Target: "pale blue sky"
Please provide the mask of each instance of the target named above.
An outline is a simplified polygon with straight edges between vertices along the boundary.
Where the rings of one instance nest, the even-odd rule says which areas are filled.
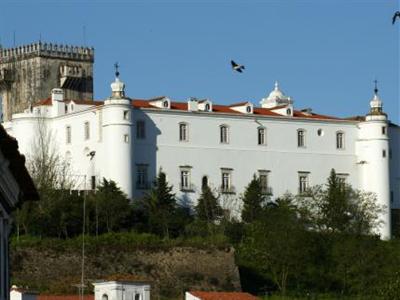
[[[248,99],[258,105],[259,100],[270,92],[275,80],[279,81],[282,90],[294,99],[296,108],[312,107],[316,112],[340,116],[361,115],[367,113],[373,90],[373,80],[377,78],[385,110],[393,121],[399,124],[399,39],[400,21],[393,27],[390,21],[394,12],[399,9],[399,0],[306,0],[254,1],[250,0],[174,1],[9,1],[0,0],[0,38],[4,47],[12,47],[14,30],[17,45],[37,41],[41,35],[43,41],[77,45],[84,44],[83,27],[86,27],[86,44],[95,48],[95,99],[103,99],[110,94],[109,84],[113,79],[113,65],[116,60],[121,64],[121,78],[126,83],[128,95],[133,98],[146,98],[162,95],[166,95],[178,101],[185,101],[189,97],[207,97],[219,104],[228,104]],[[241,75],[230,70],[230,59],[246,65],[246,71]]]

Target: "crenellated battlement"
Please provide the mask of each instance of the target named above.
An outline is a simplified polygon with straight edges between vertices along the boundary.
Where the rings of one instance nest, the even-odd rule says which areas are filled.
[[[94,48],[86,47],[81,47],[68,45],[37,42],[38,43],[34,43],[13,48],[0,48],[0,62],[6,62],[29,58],[37,56],[52,57],[57,58],[78,60],[94,62]]]

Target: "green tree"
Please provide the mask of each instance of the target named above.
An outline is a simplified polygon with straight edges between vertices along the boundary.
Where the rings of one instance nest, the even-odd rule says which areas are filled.
[[[97,207],[97,213],[98,223],[99,233],[117,231],[127,228],[128,218],[131,214],[131,209],[130,202],[126,195],[121,190],[114,181],[103,178],[102,183],[98,187],[96,193],[89,197],[89,206],[93,212],[93,207]]]
[[[280,292],[285,296],[289,283],[297,281],[299,275],[304,268],[306,259],[309,254],[308,245],[308,234],[294,204],[294,197],[288,194],[282,198],[277,200],[275,205],[269,205],[263,212],[264,216],[246,226],[243,239],[238,251],[238,259],[240,264],[256,270],[260,274],[272,281]]]
[[[157,234],[166,238],[170,238],[170,229],[173,222],[173,217],[176,213],[177,205],[175,196],[172,192],[172,186],[169,185],[166,179],[166,174],[160,170],[158,175],[150,192],[146,194],[142,200],[143,207],[148,221],[148,227],[150,232]]]
[[[263,206],[266,201],[266,197],[262,190],[262,187],[259,179],[254,174],[253,178],[246,188],[242,199],[243,202],[242,219],[245,222],[250,223],[258,219],[262,212]]]
[[[212,223],[219,219],[222,215],[222,209],[218,202],[218,198],[214,194],[208,185],[204,185],[202,188],[202,192],[195,208],[196,216],[198,220],[203,221],[208,223]]]
[[[382,209],[376,202],[376,196],[371,193],[355,190],[336,175],[335,169],[332,169],[326,185],[313,187],[305,197],[298,196],[298,204],[303,208],[303,212],[307,212],[311,226],[321,231],[337,233],[362,234],[372,234],[374,229],[378,227],[380,223],[378,216]]]

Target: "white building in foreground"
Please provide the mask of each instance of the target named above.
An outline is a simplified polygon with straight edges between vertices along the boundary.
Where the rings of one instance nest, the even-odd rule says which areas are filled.
[[[390,209],[400,209],[400,128],[388,122],[376,89],[367,115],[361,118],[343,119],[316,114],[309,110],[294,110],[292,99],[283,94],[276,83],[273,91],[256,106],[248,101],[227,106],[218,105],[209,100],[190,99],[186,102],[175,102],[165,96],[148,100],[131,99],[125,96],[123,83],[117,78],[112,84],[112,96],[103,102],[65,100],[61,89],[54,89],[50,98],[44,100],[22,113],[14,114],[11,121],[5,124],[7,131],[18,139],[21,152],[30,157],[34,140],[38,138],[38,124],[45,124],[52,137],[51,143],[71,164],[73,173],[87,179],[84,186],[93,188],[101,178],[114,179],[130,198],[140,197],[150,186],[160,168],[165,172],[178,197],[186,202],[195,204],[203,184],[207,184],[220,193],[222,203],[226,208],[237,209],[241,205],[236,201],[255,173],[260,176],[265,192],[275,198],[288,191],[294,193],[302,192],[309,186],[325,183],[332,168],[347,182],[355,188],[376,193],[379,204],[387,206],[382,217],[384,223],[380,230],[382,238],[390,238]]]

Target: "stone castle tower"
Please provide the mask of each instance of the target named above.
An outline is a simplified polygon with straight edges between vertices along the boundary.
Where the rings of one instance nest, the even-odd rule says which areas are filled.
[[[13,113],[21,112],[28,107],[40,100],[48,98],[53,88],[62,88],[66,99],[85,100],[93,100],[93,74],[94,52],[94,48],[68,46],[38,42],[33,44],[8,49],[4,48],[0,48],[0,97],[2,101],[3,122],[10,120]]]

